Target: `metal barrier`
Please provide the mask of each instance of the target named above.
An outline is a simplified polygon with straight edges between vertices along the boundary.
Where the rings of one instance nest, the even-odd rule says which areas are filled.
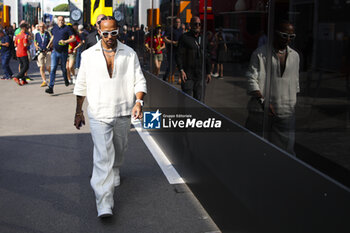
[[[187,184],[223,232],[271,232],[286,233],[305,232],[309,233],[349,232],[350,189],[344,186],[294,157],[288,154],[212,109],[194,99],[167,83],[144,71],[147,80],[148,92],[145,101],[145,111],[159,109],[161,113],[164,110],[194,112],[202,116],[208,116],[222,120],[223,129],[219,130],[167,130],[149,130],[150,134],[162,149]]]

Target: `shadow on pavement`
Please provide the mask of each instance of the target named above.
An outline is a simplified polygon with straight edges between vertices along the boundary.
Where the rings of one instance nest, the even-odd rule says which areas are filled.
[[[197,204],[189,197],[190,193],[177,193],[168,182],[136,131],[131,131],[129,135],[129,145],[125,157],[125,163],[121,170],[121,186],[116,189],[114,197],[115,201],[114,217],[102,220],[97,218],[94,195],[89,182],[92,170],[92,159],[93,145],[90,134],[39,135],[33,136],[8,136],[0,137],[0,209],[1,215],[0,232],[18,233],[25,232],[75,233],[98,232],[121,232],[125,233],[146,232],[206,232],[217,230],[207,218],[202,218]]]

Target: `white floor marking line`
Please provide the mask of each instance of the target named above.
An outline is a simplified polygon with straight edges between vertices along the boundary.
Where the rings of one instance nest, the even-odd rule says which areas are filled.
[[[133,121],[132,123],[147,147],[160,167],[170,184],[181,184],[185,183],[176,170],[172,165],[166,156],[158,145],[147,131],[143,129],[140,121]]]

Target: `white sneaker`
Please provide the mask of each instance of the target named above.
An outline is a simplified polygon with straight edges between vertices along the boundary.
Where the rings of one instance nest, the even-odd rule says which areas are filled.
[[[77,83],[76,82],[76,76],[74,74],[72,77],[73,84]]]
[[[116,187],[120,185],[120,181],[119,168],[113,168],[114,172],[114,187]]]

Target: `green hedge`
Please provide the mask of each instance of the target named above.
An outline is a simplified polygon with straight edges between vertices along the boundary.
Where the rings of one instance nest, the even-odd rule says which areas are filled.
[[[61,4],[53,8],[53,11],[69,11],[69,5],[67,4]]]

